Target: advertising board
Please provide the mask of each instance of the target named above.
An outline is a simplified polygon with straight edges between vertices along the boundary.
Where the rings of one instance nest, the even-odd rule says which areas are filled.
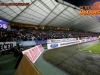
[[[97,40],[99,39],[96,37],[85,37],[83,38],[82,38],[78,40],[75,39],[77,38],[73,38],[61,39],[55,39],[47,40],[47,49],[52,49],[61,47],[66,46],[72,45],[80,43],[92,41]]]
[[[8,26],[8,22],[4,21],[5,20],[0,20],[0,30],[7,30]]]
[[[60,47],[60,43],[53,43],[51,44],[47,44],[47,47],[48,49],[52,49]]]
[[[16,42],[0,42],[0,52],[3,51],[9,50],[10,49],[14,47],[15,45],[16,47]]]
[[[44,50],[45,49],[41,46],[43,45],[40,45],[33,47],[24,51],[21,52],[26,55],[30,60],[31,62],[35,63],[35,62],[39,57]]]
[[[62,39],[49,39],[48,38],[47,43],[58,43],[71,41],[76,41],[76,38],[66,38]]]

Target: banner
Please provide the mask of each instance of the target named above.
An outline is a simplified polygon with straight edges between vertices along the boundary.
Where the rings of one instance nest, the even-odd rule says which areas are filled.
[[[53,43],[51,44],[47,44],[47,47],[48,49],[52,49],[60,47],[60,43]]]
[[[76,40],[76,38],[72,38],[62,39],[55,39],[47,40],[47,49],[52,49],[61,47],[66,46],[72,45],[80,43],[92,41],[97,40],[99,39],[97,37],[93,37],[87,38],[89,37],[85,37],[83,38],[79,39],[81,40]]]
[[[47,44],[47,40],[36,40],[32,41],[20,41],[22,42],[18,41],[17,40],[16,44],[22,44],[24,46],[31,46],[43,44]]]
[[[76,41],[76,38],[66,38],[62,39],[49,39],[48,38],[47,43],[58,43],[71,41]]]
[[[36,45],[35,41],[24,41],[20,42],[16,42],[16,44],[22,44],[24,46],[32,46]]]
[[[31,62],[35,63],[36,59],[37,60],[44,50],[45,49],[41,46],[43,45],[40,45],[33,47],[24,51],[21,52],[26,55],[30,60]]]
[[[14,47],[15,45],[16,47],[16,42],[0,42],[0,52],[3,51],[9,50],[10,49]]]
[[[63,42],[68,40],[66,39],[49,39],[48,41],[47,39],[47,43],[58,43]]]
[[[67,38],[68,41],[76,41],[78,39],[74,38]]]
[[[47,44],[47,47],[48,49],[52,49],[65,46],[74,45],[72,44],[77,44],[77,41],[68,41],[70,42],[66,42],[56,43],[51,43]]]
[[[36,45],[45,44],[47,44],[47,40],[37,40],[35,41]]]

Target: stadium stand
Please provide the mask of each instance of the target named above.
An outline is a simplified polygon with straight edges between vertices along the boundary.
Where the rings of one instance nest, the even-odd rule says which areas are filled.
[[[55,39],[70,38],[76,38],[81,37],[79,38],[84,37],[97,37],[100,35],[97,33],[88,32],[80,31],[72,31],[66,30],[67,31],[56,30],[38,30],[30,29],[32,30],[28,29],[22,29],[16,30],[18,29],[12,29],[12,31],[1,31],[0,41],[2,42],[7,41],[23,41],[36,40],[40,40]]]

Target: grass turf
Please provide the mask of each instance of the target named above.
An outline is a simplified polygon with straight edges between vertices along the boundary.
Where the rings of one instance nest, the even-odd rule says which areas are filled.
[[[5,55],[2,55],[0,58],[0,75],[14,75],[15,71],[14,67],[15,67],[17,61],[15,57],[14,58],[13,54],[9,54]]]
[[[50,63],[63,70],[67,72],[71,75],[100,75],[100,55],[96,54],[89,53],[83,52],[79,52],[77,46],[78,45],[74,45],[72,46],[64,47],[51,50],[47,51],[43,54],[44,59]],[[94,45],[90,43],[92,42],[89,43],[81,44],[81,49],[83,46],[83,48],[88,46],[90,45]]]
[[[100,43],[98,43],[94,45],[89,47],[82,50],[84,52],[89,52],[93,53],[100,54]]]

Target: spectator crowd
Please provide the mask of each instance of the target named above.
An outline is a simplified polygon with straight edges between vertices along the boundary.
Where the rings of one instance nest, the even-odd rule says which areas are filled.
[[[85,37],[93,37],[97,36],[98,38],[99,34],[90,32],[77,31],[65,30],[67,31],[63,30],[65,31],[61,30],[37,30],[33,29],[35,30],[31,29],[13,29],[10,31],[0,31],[0,42],[9,41],[20,41],[35,40],[42,40],[51,39],[55,39],[70,38]]]

